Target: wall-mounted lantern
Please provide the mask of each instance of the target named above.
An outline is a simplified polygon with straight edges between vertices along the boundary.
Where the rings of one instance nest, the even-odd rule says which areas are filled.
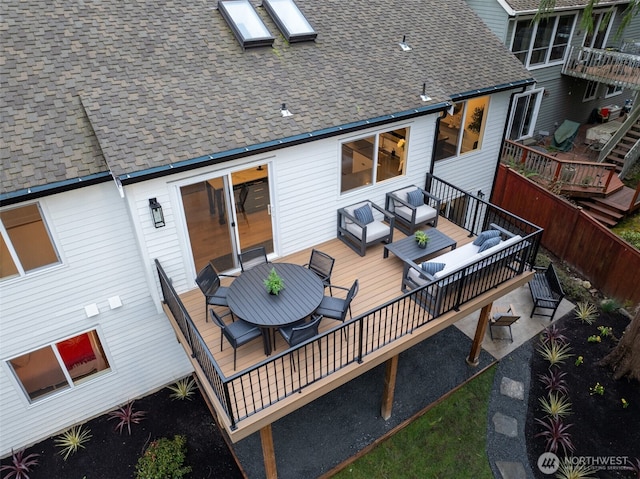
[[[152,198],[148,200],[152,218],[155,228],[157,228],[165,226],[165,222],[162,210],[162,206],[158,202],[156,198]]]

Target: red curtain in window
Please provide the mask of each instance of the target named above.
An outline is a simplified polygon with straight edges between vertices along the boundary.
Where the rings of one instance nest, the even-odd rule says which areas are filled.
[[[61,356],[68,370],[79,364],[85,363],[95,359],[97,359],[89,337],[89,332],[61,342],[56,345]]]

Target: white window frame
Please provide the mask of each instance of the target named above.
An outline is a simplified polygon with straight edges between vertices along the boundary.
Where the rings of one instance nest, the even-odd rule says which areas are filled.
[[[544,88],[537,88],[535,89],[529,90],[514,96],[514,100],[509,122],[507,138],[511,137],[511,130],[512,130],[516,112],[515,106],[519,98],[530,96],[530,101],[535,96],[536,98],[532,101],[536,101],[531,114],[532,119],[529,124],[528,132],[521,132],[521,135],[514,141],[530,138],[534,136],[535,128],[538,115],[544,92]]]
[[[519,22],[531,22],[532,18],[517,18],[514,20],[509,50],[513,53],[526,53],[522,63],[529,69],[535,69],[564,63],[569,52],[576,24],[577,14],[569,14],[565,12],[561,12],[545,17],[545,20],[554,21],[548,46],[546,48],[545,60],[542,62],[531,64],[532,51],[534,50],[535,41],[538,31],[539,21],[532,25],[531,37],[529,39],[529,44],[527,49],[516,52],[513,49]],[[561,58],[551,60],[550,57],[555,44],[554,42],[557,33],[559,18],[568,16],[572,16],[573,20],[569,34],[565,44],[564,52]]]
[[[604,49],[606,46],[613,22],[614,22],[616,11],[614,10],[610,18],[600,45],[596,45],[596,41],[598,37],[598,33],[602,23],[608,11],[600,10],[593,12],[593,25],[594,27],[590,42],[587,45],[588,32],[585,31],[582,44],[584,47],[600,49]]]
[[[620,95],[623,93],[624,89],[621,85],[618,85],[608,84],[606,90],[604,97],[608,98]]]
[[[37,208],[44,228],[52,248],[57,258],[56,262],[44,264],[28,271],[25,270],[18,254],[5,227],[1,217],[0,218],[0,234],[18,271],[18,275],[8,276],[0,279],[1,282],[17,278],[21,278],[46,269],[58,266],[62,263],[62,258],[53,236],[52,232],[49,226],[42,206],[39,202],[35,202],[4,208],[0,211],[8,211],[12,209],[16,209],[31,206],[35,204]]]
[[[339,170],[342,171],[342,153],[344,145],[350,143],[368,138],[374,137],[372,167],[371,182],[360,185],[346,190],[342,190],[343,184],[341,178],[339,187],[340,195],[347,195],[363,188],[372,187],[380,183],[402,177],[406,177],[407,168],[408,148],[409,139],[411,134],[411,128],[409,124],[367,134],[343,140],[339,144]],[[398,175],[380,180],[378,178],[378,165],[379,146],[381,142],[382,135],[403,129],[407,132],[400,148],[404,151],[403,156],[405,157],[400,159],[400,164],[401,170]]]
[[[95,326],[38,346],[4,360],[5,366],[11,371],[11,375],[19,388],[22,392],[25,400],[30,404],[35,404],[68,391],[71,391],[97,378],[113,372],[113,360],[104,340],[104,336],[98,326]],[[24,385],[10,363],[13,360],[45,348],[51,348],[52,351],[65,378],[68,387],[53,391],[34,398],[31,398]],[[76,337],[92,332],[94,331],[98,339],[108,365],[106,369],[91,374],[76,384],[70,374],[57,347],[57,344]]]

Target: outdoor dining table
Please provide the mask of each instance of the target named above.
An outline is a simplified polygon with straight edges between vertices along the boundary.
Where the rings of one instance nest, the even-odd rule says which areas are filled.
[[[273,329],[289,325],[307,317],[317,309],[324,295],[324,285],[316,273],[305,267],[296,264],[286,263],[270,263],[259,265],[243,273],[231,283],[227,295],[227,300],[229,307],[235,316],[261,328],[263,335],[265,354],[269,355],[271,351],[270,333]],[[284,282],[284,288],[279,294],[275,295],[268,293],[264,282],[273,267]]]

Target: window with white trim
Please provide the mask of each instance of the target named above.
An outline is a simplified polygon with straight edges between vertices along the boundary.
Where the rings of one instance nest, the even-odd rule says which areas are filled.
[[[514,141],[532,137],[534,134],[535,124],[540,106],[543,96],[544,89],[537,89],[524,92],[514,97],[514,106],[512,110],[512,115],[509,128],[508,138]]]
[[[341,194],[361,187],[378,183],[382,181],[404,175],[405,171],[409,128],[403,128],[345,142],[341,146]]]
[[[29,352],[9,360],[8,363],[29,399],[33,401],[67,389],[75,387],[98,374],[110,370],[107,358],[96,330],[91,330],[78,335]]]
[[[27,205],[0,211],[0,280],[17,276],[22,276],[43,267],[61,263],[38,203]]]
[[[608,98],[614,96],[620,95],[623,91],[623,87],[618,85],[607,85],[607,88],[605,94],[605,98]]]
[[[613,17],[615,14],[615,10],[611,13],[602,11],[598,12],[594,12],[592,16],[593,32],[591,33],[586,32],[583,41],[583,46],[591,48],[601,49],[605,48],[606,43],[611,28]]]
[[[563,15],[550,15],[533,24],[531,19],[523,19],[516,22],[512,41],[511,50],[525,66],[530,67],[561,63],[565,58],[576,18],[576,14],[567,14]]]
[[[443,119],[439,124],[439,129],[436,144],[435,161],[441,160],[469,152],[481,148],[489,105],[489,96],[484,96],[453,104],[453,112]]]
[[[583,102],[591,101],[592,100],[596,99],[599,85],[599,82],[592,81],[588,81],[586,85],[584,94],[583,98]]]

